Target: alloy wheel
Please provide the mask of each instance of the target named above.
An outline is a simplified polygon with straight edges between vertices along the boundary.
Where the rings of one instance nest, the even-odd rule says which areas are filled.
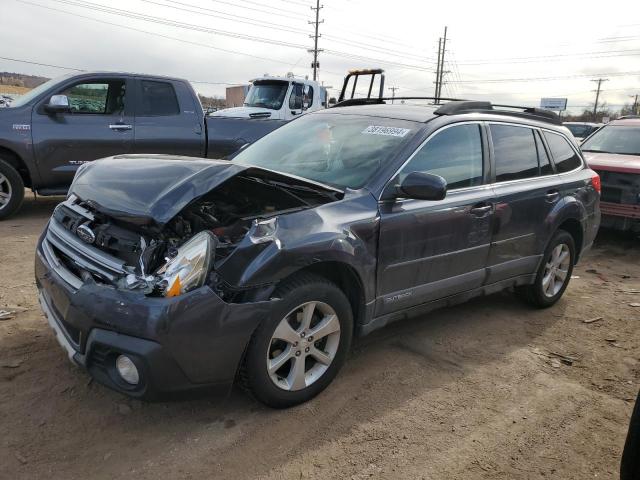
[[[340,341],[340,322],[334,309],[326,303],[314,301],[302,304],[290,311],[280,322],[273,333],[267,352],[266,365],[269,376],[275,385],[283,390],[294,391],[306,388],[321,378],[333,361],[337,353]]]
[[[12,188],[7,177],[0,173],[0,210],[7,206],[11,200],[12,192]]]
[[[563,243],[558,245],[553,249],[549,259],[545,266],[544,275],[542,281],[542,289],[546,297],[554,297],[562,288],[566,282],[571,260],[570,250],[568,245]]]

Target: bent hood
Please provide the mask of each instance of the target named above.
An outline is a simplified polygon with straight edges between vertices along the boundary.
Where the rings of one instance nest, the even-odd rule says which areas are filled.
[[[221,160],[205,160],[188,157],[161,155],[120,155],[83,164],[77,172],[69,192],[99,211],[115,219],[141,226],[156,226],[161,227],[168,222],[191,202],[211,191],[231,178],[244,172],[251,175],[292,184],[304,185],[331,193],[342,192],[327,186],[297,177]]]
[[[640,174],[640,155],[629,155],[608,153],[586,152],[582,152],[590,168],[597,170],[613,171],[615,172]]]

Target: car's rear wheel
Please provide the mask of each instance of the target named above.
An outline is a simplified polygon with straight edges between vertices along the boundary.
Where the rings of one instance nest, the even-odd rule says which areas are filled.
[[[24,184],[20,175],[12,165],[0,158],[0,220],[7,218],[17,211],[20,207],[24,198]]]
[[[540,266],[533,284],[518,288],[518,293],[531,304],[540,308],[550,307],[560,299],[567,287],[570,281],[575,261],[575,243],[572,235],[563,230],[558,230],[549,243],[546,249]]]
[[[287,281],[275,291],[275,296],[280,298],[273,315],[259,326],[250,342],[242,373],[246,384],[256,398],[271,407],[284,408],[307,401],[325,389],[336,375],[344,362],[351,342],[353,330],[353,317],[350,304],[346,296],[336,285],[321,277],[309,274],[301,274]]]

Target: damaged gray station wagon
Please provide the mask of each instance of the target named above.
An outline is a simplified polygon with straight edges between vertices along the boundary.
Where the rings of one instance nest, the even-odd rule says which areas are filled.
[[[328,386],[344,363],[353,338],[403,318],[511,287],[538,308],[553,305],[567,288],[574,264],[591,244],[599,227],[599,177],[586,165],[569,131],[549,112],[532,109],[498,109],[486,102],[452,102],[430,107],[347,101],[342,106],[304,115],[243,149],[232,161],[146,155],[117,156],[84,164],[78,171],[67,198],[55,211],[37,247],[36,276],[42,307],[69,357],[102,384],[134,397],[151,398],[168,392],[217,387],[227,390],[235,381],[247,387],[260,401],[277,408],[307,401]]]

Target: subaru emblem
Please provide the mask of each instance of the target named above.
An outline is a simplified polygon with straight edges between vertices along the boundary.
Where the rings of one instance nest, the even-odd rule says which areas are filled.
[[[84,242],[89,244],[93,244],[96,238],[95,234],[90,227],[84,224],[77,227],[76,232],[77,236]]]

